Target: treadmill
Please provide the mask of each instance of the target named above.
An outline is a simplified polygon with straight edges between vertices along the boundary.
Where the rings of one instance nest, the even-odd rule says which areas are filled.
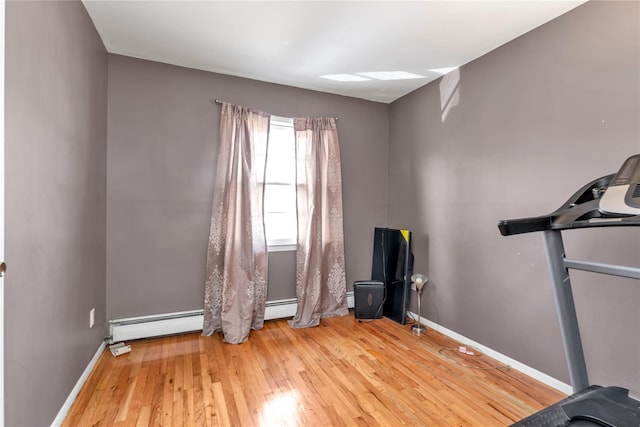
[[[562,230],[582,228],[640,226],[640,154],[628,158],[617,173],[605,176],[588,183],[579,190],[557,210],[544,216],[498,221],[498,228],[503,236],[542,231],[548,264],[572,388],[573,395],[512,425],[519,427],[601,426],[614,427],[640,427],[640,401],[630,398],[628,389],[612,386],[604,387],[589,384],[585,360],[578,325],[568,269],[574,269],[635,279],[640,280],[640,267],[620,266],[566,258],[562,237]]]

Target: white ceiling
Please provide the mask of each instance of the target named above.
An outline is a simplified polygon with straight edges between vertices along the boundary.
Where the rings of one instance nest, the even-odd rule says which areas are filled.
[[[442,75],[430,70],[461,66],[519,36],[582,4],[585,0],[563,1],[538,0],[500,1],[307,1],[285,2],[256,1],[126,1],[82,0],[108,52],[186,67],[388,103],[428,83]],[[346,82],[331,81],[320,76],[332,74],[371,72],[378,71],[403,71],[425,76],[417,79]]]

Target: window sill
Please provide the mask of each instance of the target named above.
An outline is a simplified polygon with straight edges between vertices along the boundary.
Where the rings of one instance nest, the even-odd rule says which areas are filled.
[[[296,250],[296,244],[287,244],[281,245],[283,244],[279,245],[268,245],[267,250],[267,252],[295,252]]]

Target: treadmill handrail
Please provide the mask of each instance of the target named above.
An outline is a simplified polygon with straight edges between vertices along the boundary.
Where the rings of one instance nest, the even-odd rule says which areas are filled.
[[[610,174],[594,180],[585,185],[571,196],[559,209],[547,215],[534,217],[500,220],[497,225],[502,235],[505,236],[549,230],[558,230],[582,228],[616,226],[640,226],[640,215],[619,215],[603,213],[598,207],[600,197],[616,174]]]

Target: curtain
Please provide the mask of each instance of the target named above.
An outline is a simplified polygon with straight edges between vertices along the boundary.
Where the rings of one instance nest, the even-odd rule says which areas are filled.
[[[318,326],[321,318],[348,314],[346,295],[346,282],[344,252],[342,199],[341,167],[338,139],[335,118],[308,118],[306,119],[294,119],[294,125],[296,144],[296,175],[298,228],[296,262],[296,281],[297,311],[294,318],[288,322],[294,328]]]
[[[223,102],[221,113],[220,142],[214,188],[211,224],[208,247],[205,292],[203,336],[223,332],[225,342],[237,344],[246,341],[251,329],[262,329],[264,320],[267,280],[267,251],[263,215],[264,177],[270,115]]]

